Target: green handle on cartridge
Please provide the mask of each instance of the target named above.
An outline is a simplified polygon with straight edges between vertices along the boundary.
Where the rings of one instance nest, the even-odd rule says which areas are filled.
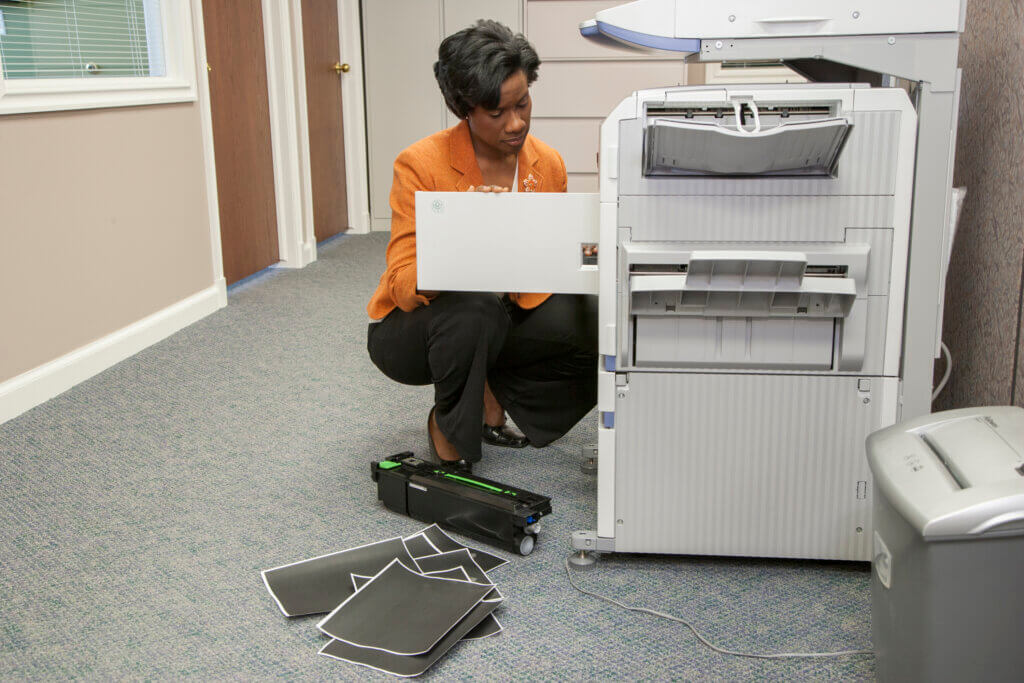
[[[497,493],[503,493],[515,496],[514,492],[506,490],[462,476],[446,472],[439,469],[434,471],[436,474],[440,474],[446,478],[453,479],[460,482],[485,489]]]
[[[387,470],[402,466],[398,463],[393,461],[382,461],[378,463],[378,469]]]

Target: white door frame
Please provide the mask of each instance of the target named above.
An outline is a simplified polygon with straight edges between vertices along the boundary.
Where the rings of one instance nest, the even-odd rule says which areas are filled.
[[[302,26],[299,0],[262,0],[270,122],[280,260],[275,267],[300,268],[316,260],[316,244],[313,228],[313,219],[308,125],[302,40]]]
[[[281,267],[302,267],[316,259],[316,240],[314,231],[307,103],[301,7],[301,0],[263,0],[271,126],[273,140],[276,190],[278,198],[278,221],[281,246]],[[338,0],[339,53],[351,69],[342,75],[343,129],[345,152],[348,223],[353,234],[369,232],[368,188],[365,133],[361,30],[358,0]]]
[[[307,103],[300,0],[261,0],[264,31],[279,250],[279,262],[271,267],[301,268],[316,260],[316,240],[314,231]],[[351,68],[342,81],[347,200],[349,233],[368,233],[370,226],[365,131],[361,31],[358,0],[338,0],[339,31],[341,54]],[[211,217],[211,238],[217,274],[223,273],[212,130],[204,130],[207,169],[207,191]],[[199,64],[204,97],[200,97],[204,123],[211,120],[210,105],[205,75],[205,39],[202,30],[201,0],[192,0],[193,13],[197,20],[197,51],[204,59]]]
[[[345,149],[346,183],[350,233],[365,234],[371,231],[371,221],[369,207],[368,163],[364,85],[364,78],[360,7],[359,0],[339,0],[339,32],[342,60],[352,68],[342,79],[343,113],[343,130]]]
[[[226,285],[223,268],[222,242],[220,231],[219,206],[213,137],[212,116],[208,75],[209,66],[207,58],[202,0],[191,0],[198,105],[200,112],[203,150],[206,178],[207,209],[209,220],[213,278],[220,291],[218,303],[220,307],[227,306]]]

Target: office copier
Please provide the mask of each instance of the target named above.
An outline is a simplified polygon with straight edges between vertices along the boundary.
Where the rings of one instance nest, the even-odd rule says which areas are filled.
[[[573,549],[593,551],[870,560],[872,483],[863,445],[868,433],[929,411],[941,322],[959,85],[956,59],[966,3],[956,0],[905,3],[738,0],[727,7],[688,0],[642,0],[602,11],[579,28],[588,37],[683,52],[690,61],[779,62],[809,78],[806,84],[669,87],[635,92],[622,100],[601,126],[599,195],[457,196],[457,192],[417,194],[420,287],[427,289],[582,292],[600,295],[597,528],[573,533]],[[463,239],[460,263],[482,258],[488,265],[468,274],[451,261],[451,239]],[[596,266],[580,254],[589,241],[599,245]],[[500,264],[490,248],[499,233],[504,246]]]

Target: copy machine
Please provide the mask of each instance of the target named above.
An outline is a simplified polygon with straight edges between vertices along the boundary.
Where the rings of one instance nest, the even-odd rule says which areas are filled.
[[[692,61],[781,60],[816,81],[808,84],[671,87],[634,92],[617,106],[601,127],[599,195],[468,196],[451,193],[418,193],[418,277],[422,288],[598,293],[600,302],[597,529],[575,532],[571,543],[578,550],[870,560],[872,479],[863,446],[869,432],[929,411],[932,362],[939,345],[959,78],[955,63],[965,4],[957,0],[905,3],[738,0],[722,10],[694,0],[642,0],[600,12],[580,28],[584,35],[685,52]],[[596,267],[582,255],[582,244],[600,244]],[[496,238],[503,243],[501,263],[487,257]],[[450,260],[452,239],[460,244],[459,268]],[[469,273],[460,265],[479,260],[487,265]]]

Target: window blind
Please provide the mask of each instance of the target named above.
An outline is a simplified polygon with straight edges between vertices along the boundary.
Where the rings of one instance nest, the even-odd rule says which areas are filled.
[[[5,79],[134,77],[164,76],[165,70],[159,0],[0,0],[3,30],[0,34],[0,59]]]

